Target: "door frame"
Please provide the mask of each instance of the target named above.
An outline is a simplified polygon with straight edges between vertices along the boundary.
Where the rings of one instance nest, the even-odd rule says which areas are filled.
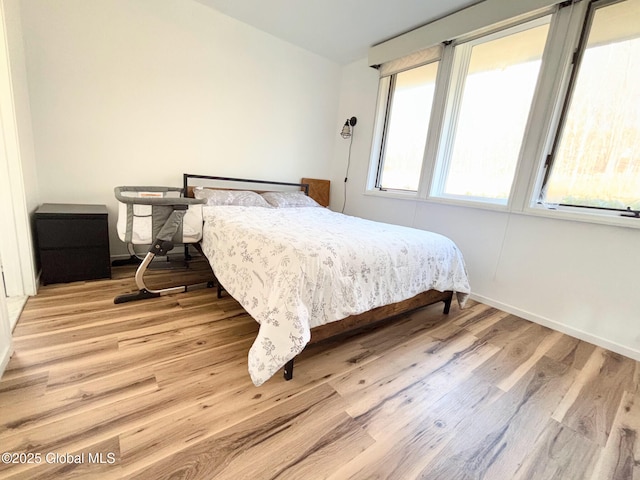
[[[8,364],[13,351],[12,337],[9,322],[7,303],[4,292],[4,289],[0,289],[0,378]]]
[[[33,244],[24,181],[13,90],[4,1],[0,0],[0,224],[4,233],[0,237],[0,254],[6,290],[9,297],[18,296],[33,295],[37,294],[37,286]]]
[[[0,224],[3,233],[0,237],[0,256],[2,260],[2,273],[4,285],[0,289],[0,376],[3,373],[13,352],[12,329],[14,325],[10,325],[7,301],[5,294],[5,287],[9,296],[36,295],[37,289],[36,268],[28,205],[25,187],[14,92],[12,80],[13,74],[8,37],[5,0],[0,0]]]

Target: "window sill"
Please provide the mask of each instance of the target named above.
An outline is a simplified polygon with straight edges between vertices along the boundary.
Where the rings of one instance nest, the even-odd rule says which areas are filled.
[[[382,191],[377,189],[368,189],[363,193],[366,195],[387,198],[407,200],[456,206],[506,212],[508,211],[507,205],[483,201],[478,201],[449,197],[435,197],[431,196],[426,198],[418,196],[418,192],[406,192],[387,190]]]
[[[538,205],[524,208],[524,214],[563,220],[591,223],[640,229],[640,219],[621,216],[618,212],[599,211],[590,209],[582,209],[578,207],[565,207],[559,206],[556,210]]]
[[[591,209],[581,209],[577,207],[560,207],[552,209],[538,205],[524,208],[524,210],[509,208],[504,205],[449,198],[437,197],[421,198],[416,192],[406,193],[395,191],[384,191],[368,189],[363,194],[370,196],[394,199],[408,200],[426,203],[431,203],[461,207],[494,211],[523,215],[528,215],[566,221],[571,221],[640,229],[640,219],[621,216],[617,212],[595,211]]]
[[[368,189],[364,191],[365,195],[387,198],[391,198],[409,200],[421,200],[418,196],[417,192],[405,192],[397,190],[386,190],[372,189]]]
[[[434,203],[453,205],[474,208],[496,211],[506,212],[510,210],[506,203],[495,201],[475,199],[471,197],[466,198],[449,196],[430,196],[424,200]]]

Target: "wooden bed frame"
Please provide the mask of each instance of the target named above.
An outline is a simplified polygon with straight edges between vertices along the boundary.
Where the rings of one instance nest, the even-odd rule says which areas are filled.
[[[361,314],[349,316],[341,320],[316,327],[311,329],[311,339],[307,346],[349,331],[357,329],[431,305],[440,302],[444,302],[443,313],[448,315],[453,297],[453,291],[446,291],[428,290],[406,300],[399,302],[375,308]],[[193,178],[209,181],[220,182],[235,182],[251,184],[296,187],[304,191],[308,196],[308,184],[299,183],[277,182],[200,175],[184,174],[183,179],[184,196],[193,197],[194,186],[189,184],[189,180]],[[294,358],[284,366],[284,376],[285,380],[293,379]],[[237,188],[231,188],[212,186],[203,186],[207,188],[229,190],[237,190]],[[218,296],[222,293],[220,283],[216,279],[218,286]],[[257,190],[250,188],[254,191],[263,192],[267,190]]]

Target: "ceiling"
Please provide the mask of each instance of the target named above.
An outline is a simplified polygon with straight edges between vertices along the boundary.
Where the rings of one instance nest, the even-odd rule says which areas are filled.
[[[366,57],[369,47],[476,3],[479,0],[196,0],[201,3],[277,37],[343,65]]]

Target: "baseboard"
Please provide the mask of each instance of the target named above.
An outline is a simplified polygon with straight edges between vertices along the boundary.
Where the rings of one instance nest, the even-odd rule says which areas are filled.
[[[12,297],[7,300],[7,305],[8,303],[10,330],[12,334],[15,329],[19,319],[29,297],[25,295],[20,297]]]
[[[625,356],[635,360],[640,361],[640,351],[617,343],[561,323],[515,307],[477,294],[471,294],[470,298],[479,302],[525,319],[576,338]]]
[[[2,377],[11,357],[13,350],[12,344],[11,344],[6,348],[4,350],[0,358],[0,378]]]

